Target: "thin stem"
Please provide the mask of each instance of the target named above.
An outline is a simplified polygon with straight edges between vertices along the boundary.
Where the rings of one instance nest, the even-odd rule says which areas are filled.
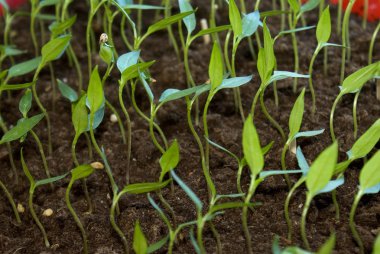
[[[51,175],[48,167],[47,162],[43,148],[42,144],[40,140],[36,134],[32,129],[30,132],[32,135],[37,144],[39,150],[43,163],[43,164],[47,178],[51,178]],[[51,185],[50,183],[51,187],[53,187],[52,183]]]
[[[363,193],[360,189],[359,191],[355,197],[353,204],[350,211],[349,222],[350,228],[355,241],[356,241],[357,245],[359,246],[360,252],[362,254],[364,253],[364,248],[363,243],[357,230],[356,227],[355,221],[354,221],[356,210],[362,196],[363,196]]]
[[[37,57],[39,53],[39,49],[38,42],[36,37],[35,28],[35,21],[37,13],[36,6],[36,4],[32,3],[35,1],[32,1],[31,14],[30,26],[30,30],[32,41],[34,48],[35,52],[35,56]]]
[[[247,253],[252,254],[253,252],[252,246],[251,237],[248,227],[247,212],[248,214],[248,206],[252,197],[253,196],[258,185],[261,183],[262,179],[260,179],[260,178],[256,180],[256,175],[252,174],[251,176],[251,180],[249,190],[244,202],[245,206],[243,208],[242,215],[242,219],[243,229],[246,241],[247,247]]]
[[[302,214],[301,221],[301,233],[302,239],[304,243],[307,250],[310,250],[310,246],[307,238],[306,231],[306,219],[310,205],[312,198],[312,196],[308,193],[307,192],[306,202],[305,202]]]
[[[359,90],[356,94],[354,99],[353,106],[353,119],[354,133],[354,137],[355,141],[357,139],[358,131],[358,125],[357,112],[357,108],[358,100],[361,90]]]
[[[335,218],[338,222],[340,219],[340,211],[339,202],[337,200],[337,193],[336,189],[334,189],[331,194],[332,194],[332,199],[335,211]]]
[[[205,254],[207,253],[203,243],[203,233],[204,223],[205,223],[202,217],[201,211],[198,211],[197,230],[197,241],[200,251],[201,254]]]
[[[0,187],[4,192],[10,203],[12,207],[12,209],[16,218],[17,224],[21,224],[21,220],[15,204],[15,203],[11,194],[6,187],[2,181],[0,179]]]
[[[293,230],[292,221],[290,217],[289,208],[290,201],[293,195],[293,194],[298,187],[305,182],[306,178],[307,177],[301,177],[293,186],[290,190],[286,198],[284,208],[284,212],[286,221],[288,228],[288,240],[291,241],[292,241]]]
[[[286,170],[287,166],[286,168],[286,153],[289,147],[289,141],[290,143],[289,139],[285,144],[282,151],[281,156],[281,164],[282,170]],[[289,188],[290,190],[291,186],[291,183],[288,175],[286,174],[285,173],[284,177]]]
[[[30,212],[35,222],[43,235],[44,242],[46,247],[50,247],[50,244],[48,239],[47,234],[44,227],[40,221],[38,217],[35,212],[33,205],[33,199],[34,187],[34,183],[30,188],[29,194],[29,198],[28,203]]]
[[[344,79],[345,73],[346,56],[347,50],[351,50],[350,49],[346,47],[348,46],[347,43],[349,40],[348,32],[349,26],[349,21],[352,8],[355,2],[355,0],[350,0],[344,14],[342,29],[342,54],[340,78],[340,83],[342,84]]]
[[[255,95],[254,99],[251,106],[251,111],[252,119],[254,119],[255,109],[257,103],[257,99],[258,100],[262,90],[262,84],[260,84],[260,86],[258,90]]]
[[[298,44],[295,32],[291,33],[291,35],[293,48],[294,58],[294,72],[297,73],[299,72],[299,61]],[[295,93],[297,92],[297,88],[298,80],[299,79],[295,78],[293,80],[293,92]],[[294,18],[294,22],[291,28],[291,29],[295,29],[296,28],[297,20],[298,19]]]
[[[369,49],[368,58],[368,63],[369,65],[372,64],[373,52],[374,46],[376,39],[378,33],[380,29],[380,20],[372,36]]]
[[[216,253],[222,253],[222,246],[219,233],[218,232],[213,223],[211,221],[208,223],[212,232],[214,237],[215,237],[217,244],[217,249]]]
[[[176,55],[179,60],[181,59],[180,56],[179,48],[173,32],[171,25],[170,24],[167,28],[168,33],[170,41],[175,51]],[[171,16],[171,11],[170,0],[166,0],[165,5],[165,11],[164,9],[165,18],[167,18]]]
[[[87,184],[86,183],[86,179],[82,179],[81,181],[83,190],[84,190],[85,198],[87,203],[88,209],[87,213],[91,214],[93,210],[93,208],[90,196],[88,192]],[[78,167],[80,164],[77,158],[76,153],[76,146],[79,136],[76,135],[72,143],[71,148],[72,157],[74,162],[75,167]]]
[[[122,94],[124,86],[120,84],[119,85],[119,90],[118,95],[119,99],[119,103],[122,109],[123,113],[126,118],[127,126],[127,143],[128,141],[127,148],[127,157],[126,176],[126,183],[129,184],[130,176],[130,169],[131,151],[132,135],[131,122],[129,114],[125,106],[122,96]]]
[[[283,13],[281,15],[281,31],[284,31],[285,29],[285,21],[286,17],[285,15],[287,14]],[[281,11],[285,12],[286,6],[285,0],[280,0],[280,5]]]
[[[124,247],[124,252],[128,254],[129,253],[128,242],[124,234],[120,228],[117,224],[115,218],[115,211],[117,207],[118,201],[124,193],[122,192],[121,191],[118,195],[114,196],[110,211],[110,222],[112,227],[119,236],[120,237]]]
[[[91,140],[87,132],[84,133],[85,136],[88,149],[88,155],[90,160],[93,160],[93,151],[92,147]]]
[[[313,70],[313,66],[316,58],[320,50],[320,45],[318,45],[311,59],[309,67],[309,88],[311,93],[312,99],[312,113],[313,117],[316,111],[316,98],[313,85],[313,80],[312,76]]]
[[[130,44],[127,37],[125,33],[125,27],[126,19],[125,15],[122,15],[122,18],[120,27],[122,39],[124,43],[129,50],[133,50],[133,48],[132,44]]]
[[[369,0],[364,0],[364,11],[362,23],[362,28],[365,29],[366,29],[367,25],[368,11],[369,4]]]
[[[332,107],[330,115],[330,133],[332,140],[332,142],[335,142],[336,139],[334,131],[334,124],[333,122],[335,110],[338,103],[341,97],[340,93],[335,100]]]
[[[342,30],[342,14],[343,4],[343,0],[339,0],[338,3],[338,7],[337,24],[337,31],[338,35],[340,35]]]
[[[105,100],[105,105],[111,110],[112,114],[114,114],[116,116],[117,120],[121,135],[123,144],[126,144],[127,142],[126,136],[125,134],[125,130],[123,124],[121,120],[121,118],[115,107],[107,100]],[[127,150],[127,154],[128,156],[128,152]]]
[[[244,123],[245,119],[244,112],[242,105],[242,101],[239,88],[234,88],[234,92],[236,95],[236,97],[237,101],[235,101],[235,105],[237,110],[240,112],[241,118]],[[231,62],[232,66],[231,67],[231,75],[232,77],[236,77],[236,73],[235,64],[236,53],[240,40],[236,38],[234,38],[233,48],[232,53],[232,58]]]
[[[6,144],[6,145],[10,162],[14,177],[15,177],[15,183],[18,184],[18,182],[19,182],[17,169],[14,161],[12,149],[11,145],[8,141]],[[8,130],[8,129],[5,124],[1,116],[0,114],[0,127],[5,134]],[[1,98],[1,93],[0,96]]]
[[[268,112],[264,103],[264,95],[265,89],[260,95],[260,104],[263,112],[266,117],[277,130],[280,134],[283,140],[284,142],[285,140],[285,136],[284,132],[282,128],[276,120],[274,120]]]
[[[69,45],[68,49],[68,53],[71,57],[74,63],[75,68],[78,76],[78,93],[82,93],[81,92],[83,88],[83,77],[82,70],[76,55],[71,45]]]
[[[81,232],[82,237],[83,241],[83,252],[86,254],[88,253],[88,248],[87,237],[86,232],[80,220],[80,219],[73,208],[70,201],[70,191],[74,182],[72,181],[71,180],[66,190],[65,197],[66,204],[77,225]]]
[[[165,153],[165,149],[159,144],[154,133],[153,125],[155,116],[155,105],[153,104],[151,104],[151,116],[149,122],[149,131],[153,142],[157,149],[163,154]]]

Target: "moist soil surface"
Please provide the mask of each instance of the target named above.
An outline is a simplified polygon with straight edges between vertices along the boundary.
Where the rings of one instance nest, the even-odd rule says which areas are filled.
[[[28,207],[28,194],[29,184],[22,171],[20,160],[20,148],[24,148],[25,161],[36,179],[46,178],[38,150],[30,136],[23,144],[13,142],[12,147],[20,180],[16,185],[5,147],[1,147],[0,176],[14,196],[15,201],[25,206],[25,212],[21,214],[22,225],[18,226],[6,197],[0,194],[0,253],[81,253],[82,241],[80,233],[63,200],[69,178],[56,183],[53,189],[46,185],[35,190],[34,207],[46,230],[51,244],[50,248],[45,247],[41,233],[31,217]],[[252,201],[262,203],[249,213],[248,223],[255,253],[270,253],[275,234],[279,236],[281,246],[303,245],[299,231],[300,218],[305,198],[305,186],[297,190],[292,200],[290,209],[295,233],[292,242],[287,240],[287,227],[284,217],[284,202],[288,192],[288,188],[282,176],[274,176],[266,179],[259,187]],[[340,220],[335,219],[335,213],[330,193],[319,195],[313,200],[307,220],[307,236],[314,251],[328,239],[331,231],[335,231],[337,238],[335,253],[359,253],[358,249],[352,237],[348,222],[349,212],[357,189],[359,172],[364,162],[358,161],[350,165],[345,174],[345,184],[337,189],[337,197],[340,207]],[[327,75],[323,74],[323,60],[320,56],[315,63],[313,77],[317,100],[317,113],[311,116],[311,96],[307,90],[302,130],[327,129],[323,134],[312,138],[302,138],[298,142],[310,164],[319,153],[331,143],[328,127],[332,104],[339,91],[340,49],[330,48],[328,52],[329,66]],[[82,220],[88,235],[90,253],[122,253],[121,241],[109,224],[109,210],[111,203],[111,191],[108,179],[104,171],[98,171],[87,179],[89,193],[94,205],[93,214],[86,213],[87,207],[81,185],[77,183],[73,186],[71,197],[72,204]],[[157,120],[169,141],[177,139],[181,148],[181,160],[176,172],[207,205],[207,186],[201,170],[199,150],[186,122],[186,106],[183,100],[169,103],[159,110]],[[74,133],[71,121],[71,107],[69,102],[59,94],[53,111],[49,68],[42,72],[38,81],[39,96],[52,118],[53,154],[47,159],[52,175],[58,175],[68,172],[73,166],[70,148]],[[186,81],[183,63],[178,62],[165,30],[148,38],[142,45],[142,56],[144,60],[158,60],[151,68],[152,77],[158,81],[150,86],[157,98],[167,88],[186,89]],[[132,138],[131,183],[152,182],[157,181],[160,171],[158,160],[161,155],[150,139],[148,124],[133,109],[128,95],[125,100],[132,118]],[[241,135],[243,122],[235,110],[232,91],[224,90],[215,97],[209,110],[208,121],[211,139],[241,156]],[[117,219],[131,246],[134,224],[138,219],[150,244],[164,238],[168,232],[165,225],[144,195],[128,195],[120,201],[120,214]],[[96,131],[97,142],[104,148],[119,187],[125,185],[126,147],[122,141],[118,125],[110,121],[110,112],[106,111],[104,121]],[[223,253],[246,253],[246,245],[241,224],[241,209],[229,210],[214,219],[214,224],[220,235]],[[367,195],[360,202],[355,219],[366,249],[369,254],[380,225],[380,195]],[[218,194],[236,193],[237,162],[219,150],[211,148],[210,166],[212,178],[215,182]],[[272,86],[266,92],[265,103],[273,117],[287,130],[289,114],[298,94],[307,84],[306,80],[299,80],[298,93],[292,93],[292,79],[278,82],[280,107],[275,107]],[[346,95],[338,105],[335,118],[335,132],[339,141],[340,161],[345,159],[345,154],[354,142],[352,108],[354,95]],[[370,23],[365,31],[360,27],[361,19],[353,15],[350,23],[351,33],[352,60],[347,65],[347,75],[367,64],[367,51],[374,25]],[[263,146],[274,140],[274,145],[265,158],[265,169],[281,169],[280,158],[283,143],[281,138],[257,106],[255,123]],[[260,83],[256,67],[256,62],[252,60],[247,43],[243,42],[239,48],[237,58],[237,75],[254,74],[254,79],[241,89],[244,110],[248,111]],[[379,117],[380,105],[375,96],[375,85],[370,81],[362,90],[358,105],[359,136]],[[83,68],[84,84],[87,84],[87,62],[84,37],[87,18],[87,6],[81,1],[77,1],[69,10],[79,16],[74,28],[72,43]],[[196,211],[192,202],[178,186],[174,184],[174,192],[167,188],[162,193],[174,209],[176,222],[180,223],[196,219]],[[191,70],[196,83],[200,84],[208,79],[208,67],[211,45],[204,45],[200,38],[191,46],[190,57]],[[20,48],[29,50],[27,54],[16,58],[17,63],[32,58],[34,53],[29,34],[27,18],[17,18],[12,28],[12,42]],[[300,73],[307,73],[310,59],[316,46],[315,30],[297,33],[300,56]],[[290,35],[278,40],[275,45],[278,70],[292,70],[293,58]],[[10,98],[3,96],[1,100],[2,116],[9,126],[18,121],[18,102],[23,93],[13,92]],[[66,56],[54,63],[56,78],[65,79],[72,87],[78,86],[75,68],[70,67]],[[117,96],[117,81],[119,74],[116,68],[106,83],[106,98],[120,110]],[[189,230],[185,230],[179,235],[174,253],[195,253],[189,238]],[[204,231],[204,241],[208,253],[216,253],[216,242],[210,229],[206,227]],[[136,95],[137,104],[149,115],[149,104],[144,90],[139,85]],[[78,159],[83,163],[90,163],[85,140],[82,136],[77,147]],[[197,20],[208,17],[209,10],[208,1],[193,1],[193,7],[198,7]],[[116,24],[114,31],[115,44],[119,54],[127,52]],[[269,17],[268,22],[272,35],[276,35],[280,27],[280,17]],[[47,149],[46,123],[42,121],[35,129]],[[224,6],[218,10],[217,20],[218,24],[228,23],[228,9]],[[337,10],[334,6],[331,11],[334,31],[330,42],[339,43],[340,39],[335,31],[335,17]],[[154,12],[145,11],[143,29],[153,22]],[[298,168],[295,156],[289,153],[287,157],[287,167],[293,169]],[[317,11],[305,15],[307,24],[313,25],[317,23]],[[247,168],[242,177],[243,190],[247,190],[250,180]],[[104,74],[105,68],[98,56],[94,53],[93,64],[99,64]],[[49,217],[42,216],[43,211],[50,208],[55,212]],[[374,55],[374,61],[380,60],[380,51],[377,45]],[[31,75],[19,79],[14,82],[31,82]],[[270,1],[264,1],[262,10],[270,10]],[[94,25],[95,36],[99,36],[102,31],[99,26]],[[30,115],[40,113],[35,104]],[[172,13],[178,13],[178,6],[174,5]],[[157,252],[166,253],[166,246]],[[197,129],[202,136],[202,125]],[[294,183],[298,176],[291,176]],[[158,203],[158,196],[151,194]],[[247,6],[252,7],[253,3],[248,1]]]

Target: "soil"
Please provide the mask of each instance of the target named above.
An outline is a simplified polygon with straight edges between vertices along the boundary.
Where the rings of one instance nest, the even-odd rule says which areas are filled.
[[[11,209],[5,196],[0,194],[0,253],[81,253],[82,241],[80,233],[65,204],[64,197],[69,178],[56,183],[52,189],[48,186],[39,187],[35,192],[34,207],[46,230],[52,246],[46,249],[41,235],[28,210],[28,182],[21,169],[20,148],[24,147],[25,160],[36,180],[46,178],[38,151],[32,139],[28,138],[23,144],[14,141],[12,145],[20,180],[16,186],[7,155],[0,158],[0,177],[12,193],[16,202],[22,204],[26,210],[21,215],[23,225],[17,226]],[[287,228],[284,218],[284,201],[288,192],[288,187],[281,176],[268,177],[258,188],[252,201],[262,203],[249,213],[249,228],[255,253],[270,253],[275,234],[279,236],[281,246],[303,245],[299,232],[300,217],[305,199],[305,187],[298,189],[291,203],[291,212],[295,233],[292,243],[286,240]],[[331,231],[337,232],[336,253],[359,253],[348,225],[349,212],[357,189],[359,172],[364,162],[358,161],[350,165],[345,175],[345,184],[337,189],[337,198],[340,205],[340,220],[336,220],[330,194],[318,195],[313,202],[307,220],[307,234],[313,251],[328,239]],[[300,139],[298,142],[310,164],[331,142],[328,129],[331,106],[339,91],[340,49],[330,48],[328,75],[323,75],[323,59],[319,56],[315,64],[313,77],[317,98],[317,112],[314,119],[311,115],[311,93],[306,93],[306,111],[301,130],[327,129],[324,133],[316,137]],[[75,184],[72,190],[71,199],[74,208],[78,213],[88,233],[90,253],[122,253],[122,243],[109,224],[109,215],[111,189],[105,172],[98,172],[87,179],[87,184],[94,206],[93,214],[87,214],[83,191],[80,184]],[[176,172],[206,204],[207,200],[207,187],[201,172],[199,150],[186,122],[186,106],[182,100],[166,104],[159,112],[157,120],[169,141],[177,139],[181,148],[181,160]],[[48,161],[52,175],[58,175],[68,172],[72,167],[70,147],[74,132],[71,122],[70,103],[58,94],[55,111],[51,107],[50,73],[45,69],[38,80],[39,94],[51,117],[53,126],[53,155]],[[151,68],[151,75],[158,81],[151,86],[157,98],[167,88],[186,89],[186,82],[183,64],[178,61],[165,31],[153,35],[142,44],[142,57],[147,60],[158,60]],[[161,155],[151,141],[147,123],[137,115],[126,97],[132,120],[132,139],[131,183],[152,182],[157,181],[160,170],[158,161]],[[240,156],[242,122],[239,115],[235,113],[232,91],[225,90],[219,93],[212,102],[208,117],[211,139],[229,149]],[[149,243],[154,243],[167,235],[167,228],[144,195],[129,195],[121,200],[118,222],[131,244],[135,220],[139,220]],[[118,125],[108,120],[111,113],[107,111],[103,122],[96,132],[97,141],[104,147],[118,185],[122,187],[125,183],[126,147],[122,142]],[[214,224],[221,237],[223,253],[245,253],[246,245],[241,225],[241,209],[235,209],[215,218]],[[372,246],[380,225],[380,195],[367,195],[360,202],[355,219],[367,253],[371,252]],[[237,165],[234,160],[220,151],[212,148],[210,162],[211,174],[219,194],[236,193],[236,181]],[[360,27],[361,19],[353,15],[350,23],[351,33],[352,59],[347,66],[347,75],[367,64],[368,45],[376,24],[370,23],[365,31]],[[345,159],[345,151],[349,150],[354,142],[352,116],[353,95],[346,95],[336,110],[335,129],[340,147],[340,160]],[[265,158],[265,169],[279,169],[281,152],[283,144],[280,136],[257,107],[255,123],[263,145],[273,141],[274,145]],[[275,106],[271,87],[266,93],[265,103],[271,114],[286,130],[290,111],[298,94],[292,92],[292,79],[278,82],[280,108]],[[239,75],[255,74],[253,81],[241,88],[244,109],[248,110],[259,85],[259,80],[255,62],[251,58],[247,43],[243,41],[238,50],[237,70]],[[370,81],[362,90],[358,106],[359,136],[379,117],[380,105],[375,96],[375,85]],[[74,29],[73,44],[83,68],[84,83],[87,84],[87,64],[84,33],[87,20],[87,8],[83,1],[76,1],[69,11],[79,16]],[[175,211],[176,221],[180,223],[196,219],[195,206],[178,186],[174,184],[174,193],[168,187],[162,192]],[[207,69],[211,45],[204,45],[201,39],[195,42],[190,51],[190,65],[196,83],[204,82],[209,78]],[[27,54],[16,58],[17,62],[34,57],[26,18],[17,18],[13,26],[12,40],[18,47],[29,50]],[[300,67],[302,74],[307,72],[309,62],[316,45],[314,30],[297,33],[300,56]],[[293,65],[293,53],[289,36],[276,41],[275,49],[279,70],[291,70]],[[17,104],[23,93],[13,92],[10,99],[5,96],[1,100],[2,116],[9,125],[16,123],[19,117]],[[54,63],[56,78],[66,78],[71,86],[77,86],[75,69],[69,66],[67,57]],[[118,105],[117,94],[117,81],[119,74],[116,69],[106,83],[106,95],[113,105]],[[180,234],[174,253],[194,253],[187,229]],[[204,241],[208,253],[216,253],[216,242],[210,229],[206,227],[204,233]],[[137,102],[144,112],[150,114],[145,91],[139,86],[137,93]],[[208,17],[209,10],[208,1],[192,1],[198,8],[197,19]],[[79,141],[77,151],[81,162],[90,163],[84,138]],[[35,129],[47,149],[46,124],[41,122]],[[270,17],[268,22],[273,36],[279,31],[280,21],[279,17]],[[218,10],[217,21],[220,25],[228,22],[228,12],[225,6]],[[114,32],[116,47],[119,54],[126,52],[116,26]],[[307,24],[316,24],[318,15],[316,11],[305,15]],[[144,28],[152,23],[153,11],[145,11],[144,16]],[[244,170],[242,182],[244,191],[248,189],[249,181],[248,169]],[[288,153],[287,160],[288,168],[297,168],[296,158]],[[51,217],[42,217],[42,211],[50,207],[54,212]],[[374,60],[380,60],[380,50],[378,44],[375,49]],[[93,63],[101,66],[102,74],[104,69],[100,59],[94,55]],[[298,91],[307,85],[307,80],[299,80]],[[334,30],[331,42],[339,43],[340,39]],[[269,10],[271,1],[264,1],[262,10]],[[26,82],[32,79],[28,75],[14,82]],[[336,7],[332,7],[331,11],[335,28]],[[30,115],[38,114],[38,107],[34,105]],[[94,26],[96,36],[103,32]],[[166,253],[166,246],[157,252]],[[174,4],[173,12],[177,13],[178,7]],[[252,0],[246,6],[253,7]],[[6,148],[1,147],[2,155]]]

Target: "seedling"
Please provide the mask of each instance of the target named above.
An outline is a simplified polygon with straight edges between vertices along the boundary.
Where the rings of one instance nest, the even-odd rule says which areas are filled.
[[[44,227],[40,221],[34,209],[33,205],[33,201],[34,191],[35,191],[37,187],[55,182],[60,180],[66,177],[68,173],[58,176],[41,180],[36,181],[32,175],[31,174],[28,168],[24,159],[23,150],[22,148],[21,150],[21,161],[23,170],[30,183],[29,194],[28,203],[30,212],[33,218],[33,219],[39,228],[43,236],[44,242],[46,247],[50,247],[50,242],[49,242],[47,234]]]
[[[359,93],[364,84],[375,77],[377,73],[380,69],[380,62],[377,62],[360,69],[349,76],[343,81],[342,86],[340,92],[336,98],[332,107],[330,115],[330,134],[333,141],[335,141],[334,125],[333,120],[336,107],[341,98],[346,94],[353,93]],[[353,115],[354,121],[354,133],[356,136],[357,130],[357,123],[356,114]]]
[[[313,198],[320,193],[325,192],[326,188],[333,175],[335,167],[337,162],[338,150],[338,146],[337,142],[335,142],[326,149],[319,155],[310,168],[306,178],[306,186],[308,190],[306,194],[306,201],[304,205],[301,220],[301,233],[302,239],[308,251],[310,247],[306,234],[306,219],[310,204]],[[329,188],[328,191],[332,191]]]
[[[290,6],[291,12],[288,16],[289,20],[289,26],[291,30],[297,29],[296,28],[299,20],[305,12],[311,11],[319,5],[320,0],[311,0],[306,3],[303,5],[300,4],[300,1],[296,0],[288,0],[288,2]],[[292,33],[292,41],[294,56],[294,72],[297,73],[299,72],[299,61],[298,44],[295,33]],[[299,79],[295,78],[293,84],[293,92],[296,93],[297,89],[298,80]]]
[[[122,241],[124,248],[124,252],[127,253],[129,252],[127,239],[122,231],[116,223],[115,216],[115,212],[117,205],[118,207],[118,202],[123,195],[128,194],[142,194],[151,192],[156,191],[163,188],[168,185],[171,180],[170,179],[166,181],[161,183],[160,182],[131,184],[127,185],[118,193],[114,197],[112,201],[112,205],[110,211],[110,218],[111,224],[116,233],[118,234]]]
[[[11,193],[9,191],[6,187],[4,183],[0,180],[0,188],[2,189],[6,196],[8,200],[11,205],[13,212],[16,218],[17,224],[21,224],[21,221],[18,210],[15,203]]]
[[[94,168],[90,165],[80,165],[71,170],[71,177],[70,181],[66,190],[65,198],[66,204],[76,223],[81,232],[83,240],[83,252],[86,254],[88,253],[88,248],[87,237],[86,232],[79,218],[71,204],[70,199],[70,192],[73,185],[75,181],[89,177],[93,172],[94,174]]]
[[[308,254],[312,254],[312,252],[307,251],[295,246],[287,247],[284,249],[282,251],[279,245],[279,238],[276,234],[272,247],[272,253],[275,254],[284,254],[293,253]],[[333,253],[336,241],[336,237],[335,233],[332,233],[330,237],[328,239],[319,249],[315,254],[328,254]]]
[[[356,242],[360,249],[360,253],[364,253],[364,246],[359,234],[356,229],[356,226],[354,220],[355,215],[357,207],[363,195],[368,194],[377,194],[380,190],[380,153],[378,150],[372,157],[369,161],[365,164],[360,173],[359,180],[360,185],[359,186],[359,190],[355,197],[350,213],[350,227],[354,238]]]

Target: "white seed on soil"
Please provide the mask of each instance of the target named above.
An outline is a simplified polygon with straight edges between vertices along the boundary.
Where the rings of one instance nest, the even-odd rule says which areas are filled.
[[[302,202],[298,207],[300,210],[303,206],[303,205]]]
[[[206,19],[201,19],[200,21],[201,29],[204,30],[208,29],[208,23]],[[206,45],[210,44],[211,39],[209,34],[205,35],[203,37],[204,44]]]
[[[23,205],[19,203],[18,203],[17,207],[17,211],[20,213],[24,213],[25,211],[25,209]]]
[[[92,168],[93,167],[95,169],[99,170],[104,169],[104,165],[100,162],[94,162],[90,164]]]
[[[61,80],[65,83],[69,82],[68,81],[68,79],[66,77]]]
[[[111,114],[110,119],[110,120],[112,123],[116,123],[118,120],[117,116],[115,114]]]
[[[53,214],[53,210],[49,208],[45,210],[44,209],[43,216],[48,217],[52,216]]]

